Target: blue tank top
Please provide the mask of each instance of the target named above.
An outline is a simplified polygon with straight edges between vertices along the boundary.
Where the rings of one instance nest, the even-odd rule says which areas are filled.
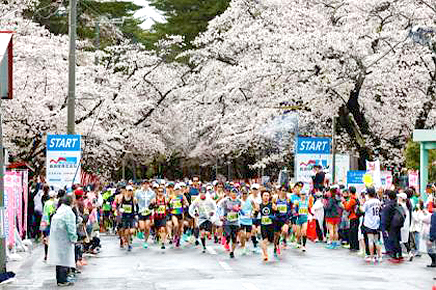
[[[252,203],[250,198],[246,198],[248,199],[246,201],[242,201],[242,209],[240,213],[240,223],[243,225],[252,225],[252,214],[253,208]]]

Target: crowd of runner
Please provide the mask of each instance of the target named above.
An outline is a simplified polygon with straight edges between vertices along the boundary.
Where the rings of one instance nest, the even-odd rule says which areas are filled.
[[[236,247],[241,255],[260,254],[263,261],[269,261],[269,246],[277,259],[288,246],[305,252],[308,236],[315,242],[326,243],[326,249],[347,248],[361,256],[368,262],[380,264],[385,256],[392,262],[401,262],[405,258],[411,261],[426,250],[432,261],[429,267],[436,267],[436,212],[432,215],[435,202],[436,185],[429,185],[426,190],[428,197],[426,203],[413,188],[374,189],[371,185],[361,192],[357,192],[356,188],[336,185],[326,188],[324,184],[313,184],[308,191],[301,181],[294,184],[268,184],[225,182],[202,183],[196,176],[191,181],[146,180],[141,183],[128,183],[97,188],[87,187],[74,189],[72,208],[76,216],[78,239],[76,246],[76,270],[86,264],[82,253],[97,254],[100,250],[100,232],[119,235],[119,247],[131,252],[133,239],[140,239],[142,248],[147,249],[152,242],[163,250],[170,246],[178,248],[186,244],[198,246],[204,254],[208,244],[221,244],[231,258],[235,258]],[[47,256],[50,218],[56,210],[56,200],[66,194],[63,190],[55,192],[44,186],[42,197],[44,204],[41,224]],[[308,234],[309,224],[313,225],[312,234]]]

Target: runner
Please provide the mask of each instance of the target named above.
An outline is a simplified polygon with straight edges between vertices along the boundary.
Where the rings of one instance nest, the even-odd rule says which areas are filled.
[[[288,225],[291,214],[292,205],[290,200],[287,196],[286,191],[286,187],[282,185],[278,192],[278,197],[274,201],[277,206],[277,210],[276,217],[274,222],[275,228],[275,238],[274,243],[276,251],[275,252],[280,255],[281,252],[280,247],[280,237],[282,236],[284,247],[286,247],[286,241],[288,237],[289,225]]]
[[[139,229],[142,234],[144,239],[143,246],[144,249],[148,248],[148,238],[149,238],[152,221],[152,211],[150,208],[150,203],[152,199],[156,196],[155,192],[151,189],[148,181],[144,181],[141,188],[135,192],[135,197],[138,203],[138,211]]]
[[[308,215],[312,206],[305,192],[301,190],[298,190],[300,194],[300,198],[296,200],[294,204],[296,208],[297,217],[296,222],[296,234],[297,244],[301,246],[301,250],[304,252],[306,251],[307,233],[308,219]]]
[[[259,253],[259,250],[257,246],[258,242],[257,237],[257,235],[260,235],[261,219],[260,213],[257,213],[259,214],[253,216],[253,227],[251,235],[251,239],[253,244],[254,249],[254,253],[255,252]],[[258,210],[260,208],[259,207],[262,202],[262,198],[259,191],[260,187],[257,183],[251,185],[250,198],[253,201],[257,207]]]
[[[268,257],[267,248],[269,243],[274,243],[274,215],[277,211],[277,207],[276,204],[272,203],[270,193],[266,189],[262,189],[262,202],[259,207],[259,212],[261,216],[261,229],[262,241],[261,245],[263,253],[263,259],[265,262],[268,261]]]
[[[135,223],[135,219],[137,202],[133,195],[133,187],[130,185],[128,185],[123,192],[122,199],[119,205],[119,211],[121,214],[121,229],[122,233],[123,245],[127,245],[127,250],[130,251],[132,250],[131,241],[131,237],[135,232],[136,227]]]
[[[253,225],[253,211],[257,210],[257,206],[248,194],[248,190],[244,187],[242,190],[242,196],[241,200],[242,204],[242,208],[240,212],[240,219],[241,229],[240,233],[239,238],[241,245],[243,255],[247,255],[249,251],[246,247],[246,242],[250,240],[252,233],[251,233]]]
[[[173,242],[177,248],[180,246],[180,239],[183,232],[184,220],[184,208],[189,207],[189,205],[186,196],[183,195],[182,188],[179,184],[175,185],[173,194],[170,197],[170,209],[172,225],[172,229],[174,232],[174,238]]]
[[[236,197],[238,192],[235,188],[230,191],[229,197],[225,198],[222,203],[223,213],[224,230],[228,246],[231,242],[230,258],[234,258],[234,252],[236,248],[237,240],[238,233],[240,229],[238,216],[241,209],[241,200]]]
[[[215,217],[217,208],[215,202],[207,195],[205,191],[201,191],[198,197],[194,200],[189,208],[189,214],[193,217],[198,218],[197,223],[199,226],[201,243],[203,248],[202,252],[205,253],[206,249],[206,236],[210,237],[212,230],[212,222]]]
[[[168,200],[164,194],[164,189],[161,185],[157,190],[157,194],[155,198],[150,202],[150,207],[154,209],[154,224],[159,240],[161,244],[161,249],[165,249],[165,247],[167,236],[166,227],[168,208]]]

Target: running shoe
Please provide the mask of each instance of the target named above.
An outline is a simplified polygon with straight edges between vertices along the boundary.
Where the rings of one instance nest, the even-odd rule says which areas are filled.
[[[202,253],[206,253],[206,248],[203,248]]]
[[[225,243],[224,247],[226,251],[230,251],[230,247],[229,244]]]
[[[329,249],[335,249],[335,244],[331,243],[332,244],[329,244],[324,248]]]
[[[162,244],[161,249],[165,249],[165,244]]]
[[[233,258],[231,259],[235,258],[235,256],[233,252],[230,252],[230,258]]]
[[[366,256],[364,260],[367,262],[372,262],[373,260],[373,258],[369,256]]]
[[[274,248],[274,257],[277,258],[278,258],[277,248]]]
[[[88,264],[86,260],[82,258],[81,262],[83,266],[89,265]]]
[[[356,254],[359,256],[364,256],[365,252],[361,250]]]
[[[147,244],[149,243],[145,242],[143,244],[143,248],[146,249],[147,249],[149,245]]]
[[[281,248],[279,247],[277,247],[277,254],[280,255],[281,255]]]
[[[306,247],[304,245],[301,250],[303,251],[301,252],[306,252]]]
[[[263,261],[266,262],[268,261],[268,255],[264,255],[263,257]]]
[[[72,286],[75,284],[72,282],[67,282],[69,281],[62,283],[57,283],[57,286],[60,287]]]
[[[223,237],[221,239],[221,244],[224,245],[226,244],[226,239],[227,238]]]
[[[345,244],[341,246],[346,249],[350,249],[350,245],[349,244]]]
[[[130,245],[128,245],[127,251],[130,252],[132,250],[132,246]]]

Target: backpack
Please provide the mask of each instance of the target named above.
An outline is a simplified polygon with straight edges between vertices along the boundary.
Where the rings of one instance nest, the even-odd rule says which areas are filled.
[[[395,204],[395,209],[393,217],[391,223],[391,228],[399,228],[403,227],[406,218],[406,214],[402,206],[397,204],[396,206]]]

